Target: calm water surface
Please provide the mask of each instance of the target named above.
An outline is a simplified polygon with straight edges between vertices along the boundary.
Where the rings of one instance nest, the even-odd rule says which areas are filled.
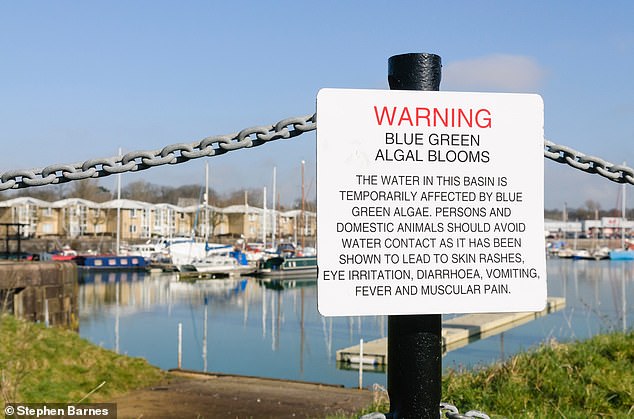
[[[165,369],[177,367],[178,324],[182,322],[183,336],[182,367],[187,369],[302,380],[345,385],[351,387],[358,385],[358,371],[339,368],[334,358],[336,350],[359,343],[360,337],[366,341],[387,336],[387,320],[384,316],[324,318],[316,310],[316,281],[292,281],[284,284],[266,283],[253,278],[199,281],[195,283],[180,282],[175,274],[115,273],[83,273],[84,282],[80,287],[80,334],[94,343],[127,355],[145,358],[152,364]],[[550,339],[565,341],[585,338],[604,331],[632,329],[634,322],[634,262],[598,261],[576,261],[552,258],[548,263],[548,296],[566,297],[566,308],[494,336],[450,352],[443,359],[443,367],[470,366],[491,363]],[[386,373],[365,371],[364,384],[386,384]]]

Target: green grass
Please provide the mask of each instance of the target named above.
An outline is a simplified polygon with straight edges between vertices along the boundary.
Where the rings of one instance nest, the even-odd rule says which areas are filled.
[[[158,383],[165,377],[165,373],[159,369],[150,365],[143,359],[123,356],[96,346],[81,338],[74,332],[57,328],[46,328],[41,325],[18,320],[9,315],[0,315],[0,409],[7,402],[77,402],[98,387],[100,388],[83,401],[85,402],[104,401],[130,390]]]
[[[598,417],[615,418],[634,417],[634,332],[600,335],[587,340],[568,344],[551,343],[543,345],[533,351],[517,355],[505,362],[468,372],[462,371],[451,371],[443,377],[443,401],[456,405],[462,411],[473,409],[484,411],[492,417],[523,418],[577,418]]]
[[[634,331],[627,333],[614,333],[599,335],[587,340],[563,344],[554,341],[543,345],[534,350],[516,355],[505,362],[486,367],[479,367],[472,370],[451,370],[443,376],[442,401],[454,405],[463,413],[475,409],[486,413],[492,418],[634,418]],[[369,407],[361,413],[389,411],[389,401]]]
[[[443,376],[443,401],[455,405],[462,413],[475,408],[495,418],[634,418],[634,332],[600,335],[585,341],[563,344],[552,342],[534,350],[514,356],[505,362],[468,371],[452,370]],[[154,385],[165,379],[165,373],[149,364],[143,359],[126,357],[93,345],[72,332],[17,320],[11,316],[0,315],[0,409],[8,402],[77,402],[105,382],[97,391],[84,401],[104,401],[133,389]],[[377,403],[366,410],[387,412],[390,406],[378,396]]]

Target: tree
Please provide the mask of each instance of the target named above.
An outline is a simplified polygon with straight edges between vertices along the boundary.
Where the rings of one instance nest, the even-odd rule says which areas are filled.
[[[598,219],[599,217],[599,212],[601,208],[601,206],[599,202],[591,199],[589,199],[585,201],[585,205],[587,209],[591,214],[594,219]]]
[[[107,211],[100,208],[96,208],[91,210],[88,214],[88,221],[92,224],[93,228],[93,235],[97,237],[98,225],[105,225],[107,221]]]
[[[96,202],[104,202],[112,199],[112,193],[105,188],[100,186],[98,179],[86,179],[73,182],[72,187],[68,194],[68,197],[84,199]]]
[[[179,198],[191,198],[199,200],[202,200],[202,195],[201,191],[202,187],[199,185],[185,185],[178,187],[169,187],[165,186],[160,188],[161,192],[161,196],[162,202],[177,205]]]
[[[252,188],[250,189],[242,189],[236,190],[232,192],[225,198],[220,200],[218,206],[242,205],[245,204],[245,200],[251,206],[263,207],[263,192],[264,191]]]
[[[151,183],[141,180],[127,184],[123,187],[121,193],[122,198],[151,203],[157,203],[161,202],[161,187]]]
[[[62,199],[64,195],[64,189],[67,184],[60,184],[56,185],[49,185],[38,187],[25,188],[14,190],[8,190],[0,192],[0,200],[5,200],[20,197],[29,197],[42,200],[42,201],[53,202]]]
[[[314,212],[316,211],[316,200],[304,200],[304,204],[303,207],[305,211],[309,211]],[[301,209],[302,207],[302,202],[301,198],[299,198],[294,201],[293,208],[297,209]]]
[[[557,220],[561,220],[563,219],[563,215],[561,210],[557,209],[545,209],[544,212],[544,218],[546,219]]]

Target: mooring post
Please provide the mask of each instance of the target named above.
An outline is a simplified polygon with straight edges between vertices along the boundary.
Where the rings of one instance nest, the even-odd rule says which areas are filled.
[[[438,419],[440,415],[442,360],[441,314],[430,315],[392,315],[388,317],[388,372],[387,380],[390,403],[390,413],[393,419],[408,418]],[[409,53],[390,57],[388,63],[388,80],[391,90],[418,90],[435,91],[439,90],[441,75],[441,59],[437,54]]]
[[[180,321],[178,324],[178,356],[177,365],[178,369],[182,369],[182,324]]]

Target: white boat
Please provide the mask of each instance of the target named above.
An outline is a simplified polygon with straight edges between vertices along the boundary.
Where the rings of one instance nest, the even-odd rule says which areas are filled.
[[[197,241],[188,237],[174,237],[170,238],[161,238],[150,240],[143,244],[130,245],[121,253],[128,256],[139,256],[144,258],[148,261],[157,262],[161,262],[168,261],[177,266],[190,263],[196,260],[201,260],[210,254],[218,251],[225,252],[232,250],[232,245],[207,243],[202,241]]]
[[[197,242],[193,240],[189,240],[184,242],[173,243],[168,246],[169,254],[172,262],[177,268],[182,265],[188,265],[196,261],[201,261],[211,254],[227,253],[233,249],[234,246],[222,244],[214,244],[202,242]]]
[[[598,247],[593,250],[592,253],[593,258],[596,260],[608,259],[610,250],[608,247]]]
[[[216,275],[237,276],[254,272],[256,268],[252,265],[248,265],[240,264],[236,258],[230,255],[218,254],[211,254],[201,260],[194,261],[190,264],[185,265],[181,265],[179,270],[182,272],[194,272],[204,274]]]
[[[128,246],[122,253],[129,256],[137,256],[142,257],[149,262],[161,262],[169,258],[169,253],[166,242],[161,239],[155,241],[150,240],[143,244],[136,244]]]
[[[557,253],[558,257],[563,258],[572,258],[573,256],[573,249],[567,248],[560,248]]]
[[[572,258],[576,260],[585,260],[594,259],[591,252],[589,250],[585,249],[577,249],[572,251]]]

